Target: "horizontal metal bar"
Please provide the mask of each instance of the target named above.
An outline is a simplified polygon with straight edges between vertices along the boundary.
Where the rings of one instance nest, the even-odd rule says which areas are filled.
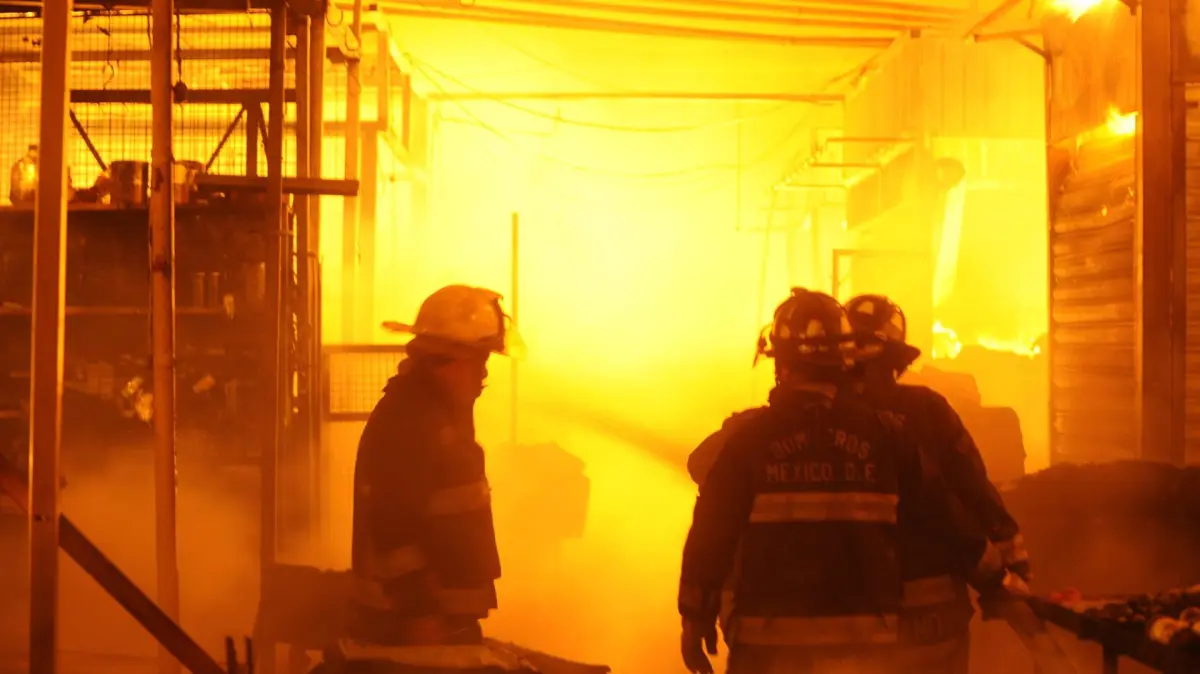
[[[807,165],[807,168],[822,169],[847,168],[870,169],[877,169],[882,165],[878,163],[862,162],[837,162],[829,163],[816,162]]]
[[[894,40],[889,37],[794,35],[731,31],[679,25],[658,24],[646,22],[574,16],[561,13],[526,11],[495,7],[483,8],[470,7],[468,11],[439,11],[434,8],[411,5],[388,4],[386,14],[436,20],[453,20],[546,28],[643,35],[723,41],[754,42],[794,46],[818,46],[855,49],[886,49]]]
[[[245,60],[269,60],[269,48],[212,48],[210,49],[184,49],[177,53],[183,61]],[[150,50],[134,49],[122,50],[80,50],[72,52],[71,62],[107,63],[112,62],[148,62],[150,55]],[[38,49],[0,50],[0,63],[40,63],[42,52]],[[327,58],[336,63],[341,63],[356,57],[335,45],[327,49]],[[295,48],[286,49],[286,59],[295,59]]]
[[[243,104],[267,104],[268,93],[267,89],[188,89],[184,98],[177,103],[238,105]],[[71,91],[71,102],[82,104],[150,104],[150,90],[118,89],[77,89]],[[285,102],[295,103],[295,89],[286,89],[285,94]]]
[[[870,137],[832,137],[823,139],[823,143],[838,144],[882,144],[905,143],[910,143],[915,142],[911,139],[902,138]]]
[[[769,92],[718,92],[654,91],[625,92],[613,91],[578,92],[527,91],[523,92],[432,92],[426,95],[430,102],[488,100],[500,101],[531,100],[562,101],[567,100],[668,100],[751,101],[755,100],[818,103],[843,103],[845,95],[835,94]]]
[[[775,190],[782,191],[794,191],[807,190],[830,189],[847,189],[846,185],[838,184],[806,183],[785,183],[776,186]]]
[[[283,177],[283,190],[285,194],[313,196],[358,196],[360,185],[358,180],[343,180],[312,178],[299,178]],[[243,189],[255,191],[266,191],[267,181],[265,177],[231,176],[225,175],[203,174],[196,177],[197,184],[209,187]]]
[[[175,0],[175,11],[191,13],[244,13],[247,9],[258,10],[269,10],[273,5],[275,0]],[[130,9],[138,9],[149,10],[151,0],[76,0],[73,7],[77,10],[102,10],[106,11]],[[0,2],[0,12],[39,10],[43,5],[42,0],[10,0],[6,2]],[[289,0],[289,6],[293,11],[314,15],[322,8],[321,0]]]

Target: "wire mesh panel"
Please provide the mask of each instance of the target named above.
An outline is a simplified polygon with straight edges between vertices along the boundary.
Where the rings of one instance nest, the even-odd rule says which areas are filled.
[[[254,163],[258,175],[265,175],[266,95],[269,79],[270,16],[262,11],[223,15],[181,15],[176,18],[176,60],[173,70],[177,102],[174,113],[174,157],[177,162],[194,161],[205,165],[208,173],[243,176]],[[115,161],[149,162],[151,134],[149,13],[113,12],[79,12],[73,22],[71,74],[71,123],[75,131],[68,139],[68,167],[74,189],[92,187],[106,166]],[[27,15],[0,15],[0,116],[6,128],[0,136],[0,168],[19,160],[39,140],[38,111],[40,104],[41,19]],[[295,36],[291,36],[285,61],[285,83],[289,102],[285,109],[284,175],[295,175],[294,92]],[[0,194],[9,197],[9,172],[0,170]],[[252,141],[257,150],[247,151]]]
[[[324,347],[326,393],[325,415],[331,421],[365,420],[377,403],[389,378],[396,373],[397,366],[404,356],[404,347],[400,345],[344,345]]]

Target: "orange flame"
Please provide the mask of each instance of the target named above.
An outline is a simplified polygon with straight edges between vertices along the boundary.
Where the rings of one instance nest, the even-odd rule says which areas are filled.
[[[1137,112],[1133,112],[1126,114],[1121,114],[1119,110],[1114,107],[1110,107],[1108,113],[1108,118],[1106,124],[1108,131],[1112,134],[1118,136],[1131,136],[1135,134],[1137,129]]]
[[[1106,0],[1049,0],[1048,6],[1051,10],[1066,14],[1073,23],[1091,10],[1101,5],[1105,4]]]

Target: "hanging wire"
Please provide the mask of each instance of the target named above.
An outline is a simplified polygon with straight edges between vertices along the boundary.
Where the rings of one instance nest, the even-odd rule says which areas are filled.
[[[693,176],[706,172],[734,170],[758,165],[770,159],[772,155],[788,145],[807,124],[807,116],[795,125],[783,136],[767,146],[765,151],[748,162],[725,162],[668,171],[640,173],[609,170],[579,165],[539,152],[528,151],[507,134],[483,120],[462,103],[450,97],[450,102],[454,103],[469,119],[472,124],[477,125],[521,152],[531,156],[540,157],[574,171],[617,177],[639,179],[668,179]],[[430,82],[444,94],[449,94],[436,83]]]
[[[555,121],[567,125],[608,131],[638,133],[682,133],[711,130],[735,125],[748,121],[758,120],[791,106],[812,104],[797,102],[782,102],[752,114],[713,122],[693,125],[653,127],[609,124],[598,122],[575,120],[544,112],[501,99],[490,101],[531,116]],[[436,84],[434,80],[441,79],[449,82],[468,92],[481,93],[478,89],[472,87],[421,59],[406,53],[405,58],[435,86],[449,97],[454,98],[444,87]]]

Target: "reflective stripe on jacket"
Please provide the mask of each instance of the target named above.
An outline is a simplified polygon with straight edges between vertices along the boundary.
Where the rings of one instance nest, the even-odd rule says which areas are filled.
[[[501,576],[483,450],[475,441],[472,416],[458,412],[437,393],[422,366],[406,360],[388,386],[363,430],[355,471],[352,567],[367,588],[377,584],[398,616],[417,617],[436,612],[452,615],[483,616],[496,605],[494,581]],[[373,594],[377,589],[365,589],[364,594]]]
[[[897,516],[897,458],[902,452],[875,413],[854,404],[835,405],[832,398],[811,393],[785,396],[781,410],[773,396],[771,410],[755,416],[734,433],[712,467],[701,490],[685,550],[680,599],[680,613],[701,620],[715,620],[726,603],[726,639],[732,644],[760,645],[849,646],[896,642],[900,581],[895,559],[894,533]],[[734,588],[735,602],[720,599],[739,547],[742,567]],[[703,601],[685,601],[688,595]]]

